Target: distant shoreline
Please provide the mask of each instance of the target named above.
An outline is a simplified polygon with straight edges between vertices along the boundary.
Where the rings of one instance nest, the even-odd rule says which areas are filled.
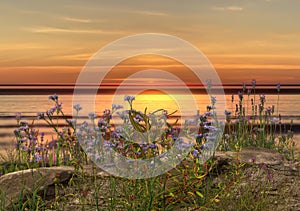
[[[75,88],[63,87],[56,88],[54,87],[48,87],[42,88],[44,87],[30,88],[25,87],[15,88],[4,88],[0,86],[0,95],[47,95],[55,93],[60,94],[73,94]],[[300,94],[300,88],[283,88],[280,90],[280,94],[288,94],[295,95]],[[257,88],[255,90],[257,94],[261,93],[268,94],[278,94],[276,88]],[[117,88],[110,88],[104,87],[106,88],[99,87],[97,94],[114,94]],[[241,88],[224,88],[224,94],[236,94],[243,89]],[[193,94],[207,94],[206,89],[202,88],[195,88],[191,87],[190,90]],[[95,89],[89,88],[81,88],[77,90],[79,90],[81,94],[94,94]],[[173,93],[176,92],[181,93],[183,89],[177,88],[168,87],[163,89],[165,91],[169,91]],[[127,88],[122,90],[128,92],[138,90],[143,90],[143,87],[136,87],[134,88]],[[220,93],[221,89],[212,89],[210,93],[215,94]],[[151,89],[156,90],[155,87]]]

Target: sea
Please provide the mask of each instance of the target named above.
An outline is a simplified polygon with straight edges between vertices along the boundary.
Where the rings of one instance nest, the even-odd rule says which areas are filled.
[[[17,125],[16,114],[20,113],[23,120],[34,124],[40,132],[45,132],[47,139],[51,140],[54,134],[44,120],[37,120],[37,112],[45,112],[54,106],[53,101],[49,100],[49,96],[56,92],[62,105],[64,113],[67,118],[72,119],[74,102],[74,95],[72,91],[68,92],[62,92],[54,87],[50,89],[42,89],[34,88],[29,91],[20,87],[17,89],[14,88],[0,87],[0,151],[12,147],[16,141],[13,132]],[[165,109],[170,113],[175,112],[172,118],[180,118],[190,117],[198,113],[205,113],[210,102],[210,97],[202,92],[196,93],[192,93],[192,96],[185,96],[181,94],[176,94],[169,95],[164,93],[151,92],[137,95],[133,105],[135,109],[143,111],[147,108],[147,112],[151,112],[160,109]],[[299,87],[293,87],[279,93],[275,91],[266,94],[265,108],[274,106],[274,118],[280,114],[283,123],[290,129],[292,129],[297,137],[300,132],[300,92],[297,91]],[[124,102],[124,95],[119,95],[106,93],[104,94],[97,94],[94,100],[95,108],[94,112],[101,116],[104,109],[111,109],[112,104],[123,104],[124,109],[129,107],[128,103]],[[239,104],[238,89],[231,89],[225,90],[225,109],[235,114],[236,104]],[[250,115],[252,114],[251,101],[254,97],[253,93],[249,96],[244,92],[243,99],[243,103],[245,107],[245,112]],[[257,104],[260,100],[260,95],[270,89],[274,89],[274,87],[267,87],[256,91],[255,100]],[[189,99],[194,99],[196,108],[189,105]],[[82,102],[85,102],[85,98],[92,99],[88,94],[81,97]],[[62,128],[66,121],[60,120],[57,122]],[[82,110],[85,114],[91,111],[86,111],[84,105]],[[80,112],[79,117],[84,118]],[[218,102],[218,95],[216,99]]]

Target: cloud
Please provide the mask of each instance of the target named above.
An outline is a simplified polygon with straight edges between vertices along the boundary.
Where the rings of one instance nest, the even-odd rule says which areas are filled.
[[[157,16],[168,16],[168,14],[163,12],[155,11],[134,11],[134,13],[141,14],[142,15]]]
[[[70,29],[65,28],[51,27],[34,27],[32,28],[25,28],[25,30],[35,33],[67,33],[84,34],[121,34],[125,32],[117,31],[106,31],[94,29],[74,29],[68,28]]]
[[[70,17],[63,17],[64,20],[72,22],[83,23],[91,23],[92,21],[93,20],[87,19],[76,18]]]
[[[228,6],[226,7],[213,7],[212,10],[217,11],[234,11],[232,12],[239,11],[243,11],[244,9],[243,7],[237,6]]]

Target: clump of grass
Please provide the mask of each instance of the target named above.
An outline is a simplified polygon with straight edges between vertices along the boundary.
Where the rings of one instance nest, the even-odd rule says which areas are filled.
[[[286,125],[282,123],[282,118],[278,110],[279,104],[280,83],[276,87],[278,95],[277,100],[277,108],[275,112],[275,105],[267,105],[267,98],[264,94],[260,94],[257,101],[256,81],[252,80],[252,88],[247,89],[246,83],[243,84],[243,89],[238,92],[238,101],[235,105],[235,109],[227,110],[225,111],[226,119],[226,129],[224,133],[223,138],[219,147],[220,150],[234,150],[241,149],[245,147],[258,147],[278,150],[281,153],[285,154],[287,158],[292,160],[295,159],[294,150],[295,143],[293,139],[292,120],[290,125]],[[233,94],[231,103],[234,104],[234,96]],[[234,108],[233,104],[230,108]]]

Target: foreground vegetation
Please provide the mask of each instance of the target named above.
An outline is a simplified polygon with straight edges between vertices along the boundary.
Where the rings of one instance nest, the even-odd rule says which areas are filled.
[[[71,180],[66,184],[55,183],[55,197],[51,200],[47,200],[44,195],[39,194],[39,189],[30,193],[20,193],[19,201],[12,204],[11,210],[43,210],[50,209],[57,210],[70,209],[70,203],[75,201],[80,209],[87,210],[207,210],[223,209],[227,210],[228,206],[232,210],[262,210],[270,201],[264,192],[253,194],[253,188],[248,174],[244,170],[244,164],[239,162],[239,153],[236,154],[235,161],[226,171],[222,181],[215,182],[215,178],[220,174],[220,169],[215,159],[206,160],[205,157],[216,150],[238,152],[245,148],[252,147],[272,149],[281,153],[289,160],[293,160],[299,164],[294,148],[293,132],[283,124],[277,108],[279,104],[280,84],[277,85],[278,97],[277,106],[266,106],[266,95],[257,95],[255,90],[256,82],[252,81],[251,86],[247,91],[245,83],[237,96],[239,100],[237,104],[230,107],[235,109],[225,111],[226,122],[219,122],[216,117],[215,108],[215,97],[211,96],[211,103],[203,114],[197,114],[194,119],[184,123],[182,128],[177,128],[176,124],[169,124],[168,119],[173,115],[164,110],[158,110],[148,114],[146,108],[144,112],[134,110],[134,96],[125,96],[124,101],[130,105],[130,110],[122,110],[122,105],[113,105],[111,110],[106,109],[100,117],[94,113],[89,113],[89,120],[80,124],[78,118],[81,108],[80,104],[73,107],[77,114],[71,121],[63,112],[62,105],[57,95],[50,96],[49,100],[53,101],[54,107],[43,113],[38,113],[37,118],[44,121],[53,129],[55,136],[52,141],[45,139],[45,135],[34,126],[34,121],[29,123],[22,120],[21,114],[17,114],[17,128],[14,132],[16,139],[15,151],[4,158],[0,168],[0,174],[5,174],[23,169],[66,165],[74,167],[75,173]],[[120,178],[112,175],[99,180],[96,174],[88,178],[84,173],[84,167],[93,162],[104,162],[103,151],[112,149],[130,160],[141,160],[161,155],[174,146],[179,150],[189,149],[188,156],[178,165],[174,165],[172,170],[166,173],[148,178]],[[270,186],[271,176],[262,165],[260,169],[265,175],[265,179],[260,188],[265,189]],[[111,124],[111,119],[115,114],[122,119],[123,123],[120,128]],[[66,126],[62,128],[58,127],[58,118],[65,118]],[[240,186],[242,179],[248,177],[250,183],[245,186]],[[232,190],[239,186],[240,195],[234,196]],[[148,140],[144,143],[138,144],[133,139]],[[1,202],[5,201],[5,194],[0,194]],[[5,210],[4,204],[0,202],[1,210]],[[114,165],[115,160],[104,165]],[[183,142],[182,135],[189,138]],[[236,96],[232,96],[232,102]]]

